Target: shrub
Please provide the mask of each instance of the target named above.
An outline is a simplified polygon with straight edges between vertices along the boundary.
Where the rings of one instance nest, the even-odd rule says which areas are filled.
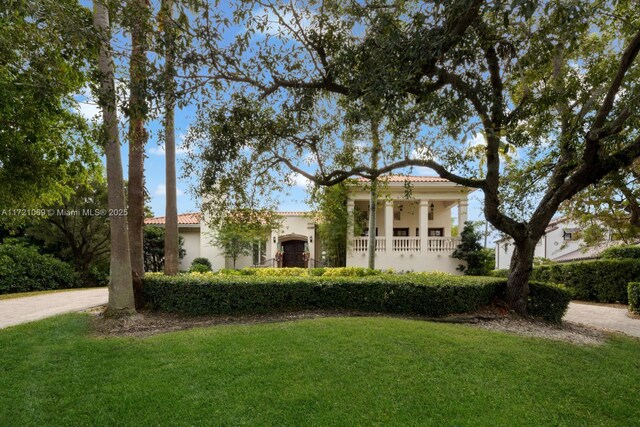
[[[81,283],[77,274],[70,265],[50,255],[43,255],[39,253],[36,247],[12,242],[6,242],[0,245],[0,294],[70,288],[78,287]]]
[[[212,266],[210,261],[206,258],[202,257],[197,257],[192,261],[189,272],[203,272],[210,271],[212,270]]]
[[[620,245],[618,246],[610,247],[603,252],[601,256],[602,259],[640,259],[640,245]]]
[[[640,314],[640,282],[630,282],[628,285],[628,294],[629,308],[630,310]]]
[[[461,242],[453,252],[452,257],[463,261],[467,264],[461,264],[456,269],[463,272],[467,275],[487,275],[489,271],[495,267],[494,256],[494,250],[483,248],[480,242],[483,235],[476,230],[477,223],[467,221],[464,225],[461,235]]]
[[[628,302],[627,283],[640,277],[640,260],[630,259],[605,259],[601,260],[567,263],[559,263],[534,267],[530,280],[548,283],[561,283],[572,291],[574,298],[587,301],[604,302],[618,302],[626,304]],[[494,277],[507,277],[509,270],[495,270],[490,274]]]
[[[358,267],[339,267],[337,268],[325,268],[323,275],[323,277],[361,277],[374,276],[382,274],[380,270]]]
[[[195,315],[216,314],[264,313],[305,309],[335,309],[442,316],[454,313],[472,312],[491,303],[502,281],[490,278],[456,277],[430,277],[423,275],[381,275],[361,277],[246,276],[233,276],[196,274],[179,276],[145,275],[144,280],[145,299],[151,309]]]
[[[536,282],[529,282],[530,291],[527,308],[528,313],[535,317],[539,317],[551,322],[560,322],[567,310],[570,301],[572,297],[572,292],[565,287],[558,285]]]
[[[203,264],[196,263],[192,263],[192,264],[189,270],[190,273],[195,273],[193,272],[199,273],[203,273],[211,271],[211,268]]]

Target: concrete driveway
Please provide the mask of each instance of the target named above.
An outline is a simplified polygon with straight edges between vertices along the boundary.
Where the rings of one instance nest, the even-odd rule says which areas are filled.
[[[567,313],[562,320],[616,332],[621,332],[628,335],[640,338],[640,320],[631,318],[627,316],[627,309],[579,302],[570,302]]]
[[[82,310],[97,306],[106,304],[108,301],[108,288],[96,288],[92,289],[60,292],[4,300],[0,300],[0,329],[19,324],[26,323],[60,314]]]

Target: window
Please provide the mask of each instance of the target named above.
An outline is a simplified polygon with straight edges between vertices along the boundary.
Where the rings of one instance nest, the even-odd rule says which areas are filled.
[[[443,237],[444,235],[444,228],[429,228],[428,231],[428,236],[435,237]]]
[[[566,241],[570,241],[578,239],[578,235],[579,229],[573,228],[568,228],[563,230],[563,240]]]
[[[253,256],[253,265],[260,265],[266,261],[266,240],[261,241],[255,241],[252,248]]]
[[[368,228],[364,228],[362,233],[361,236],[368,236],[369,234],[369,230]],[[375,235],[378,236],[378,227],[376,227],[375,231]]]
[[[409,228],[393,228],[393,236],[396,237],[408,237],[409,235]]]
[[[419,228],[417,226],[416,229],[415,236],[418,237],[420,236],[419,232]]]

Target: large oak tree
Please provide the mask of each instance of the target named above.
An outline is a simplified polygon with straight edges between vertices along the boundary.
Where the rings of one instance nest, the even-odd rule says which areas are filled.
[[[560,204],[613,172],[628,167],[640,154],[638,105],[640,86],[640,72],[637,57],[640,46],[640,12],[631,0],[612,3],[575,0],[539,3],[531,1],[493,2],[462,0],[445,2],[369,2],[365,4],[337,1],[304,3],[251,2],[236,14],[249,31],[227,50],[241,53],[243,58],[211,52],[208,72],[200,76],[202,81],[226,81],[244,89],[246,99],[232,98],[228,113],[258,102],[259,108],[249,108],[257,120],[241,129],[229,129],[229,139],[209,140],[211,150],[201,158],[209,168],[209,177],[221,190],[246,194],[233,176],[246,159],[260,152],[270,171],[283,166],[320,185],[332,185],[355,175],[373,179],[383,173],[421,165],[456,183],[483,191],[485,216],[491,224],[514,239],[515,247],[507,289],[509,303],[518,313],[525,313],[534,248]],[[327,123],[317,116],[326,100],[348,109],[380,104],[392,132],[416,132],[415,144],[398,145],[386,140],[382,148],[383,166],[373,169],[366,161],[346,165],[336,160],[347,154],[348,144],[330,144]],[[486,141],[482,162],[483,173],[477,173],[479,160],[469,155],[469,140],[480,133]],[[516,152],[518,159],[503,163],[500,154],[505,150]],[[274,183],[261,175],[255,183]],[[315,165],[311,170],[303,161],[310,158]]]

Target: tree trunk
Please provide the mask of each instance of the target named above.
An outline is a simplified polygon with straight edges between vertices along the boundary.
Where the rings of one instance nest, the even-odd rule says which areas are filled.
[[[376,241],[376,227],[377,217],[376,213],[377,209],[378,194],[377,191],[378,181],[376,176],[371,179],[369,212],[368,257],[368,268],[375,269]],[[378,170],[378,165],[379,155],[381,150],[381,146],[379,136],[379,123],[377,119],[372,119],[370,123],[371,127],[372,146],[371,149],[371,166],[372,170]]]
[[[146,53],[147,47],[146,40],[148,13],[149,4],[147,0],[130,0],[128,10],[131,15],[131,37],[132,51],[130,61],[129,139],[128,190],[128,201],[129,237],[133,285],[136,308],[141,308],[143,304],[142,295],[142,278],[144,272],[143,230],[144,224],[144,205],[145,201],[144,186],[144,167],[145,147],[148,137],[145,127],[145,123],[148,109],[146,99],[147,61]]]
[[[529,281],[533,267],[533,261],[537,240],[529,239],[522,242],[515,242],[515,249],[511,261],[510,268],[510,272],[508,277],[506,293],[506,301],[510,308],[520,315],[527,315],[527,304],[529,292]]]
[[[107,172],[108,194],[108,203],[111,241],[110,264],[109,300],[105,314],[113,316],[128,315],[135,312],[135,308],[132,283],[131,262],[128,236],[124,186],[118,129],[114,75],[114,65],[111,52],[108,10],[102,2],[94,0],[94,27],[102,37],[98,61],[101,83],[99,91],[99,104],[102,110],[103,120],[103,134],[105,149]]]
[[[368,268],[375,269],[376,241],[376,235],[377,209],[377,179],[373,179],[371,182],[369,210],[369,221],[368,244]]]
[[[165,118],[164,122],[166,165],[166,200],[165,223],[165,258],[164,273],[169,276],[178,274],[179,258],[178,254],[179,246],[177,207],[176,172],[175,136],[174,114],[175,108],[175,63],[174,30],[171,18],[173,6],[172,0],[162,0],[165,53],[165,74],[164,78],[165,98]]]

